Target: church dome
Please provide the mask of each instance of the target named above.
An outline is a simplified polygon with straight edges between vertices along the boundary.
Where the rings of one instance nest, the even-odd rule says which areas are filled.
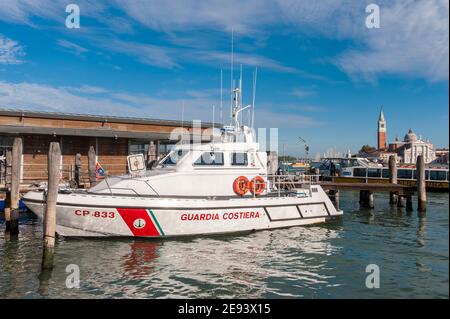
[[[410,128],[408,132],[405,136],[404,138],[404,142],[413,142],[417,141],[417,137],[415,133],[413,132],[411,128]]]

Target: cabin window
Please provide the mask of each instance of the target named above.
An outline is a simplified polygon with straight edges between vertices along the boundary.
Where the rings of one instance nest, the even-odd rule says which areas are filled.
[[[368,171],[368,177],[376,178],[380,178],[381,176],[381,169],[369,168]]]
[[[247,153],[232,153],[232,162],[231,160],[232,165],[237,166],[247,166],[248,164],[248,162]]]
[[[383,169],[382,172],[382,178],[390,178],[390,174],[389,169]]]
[[[160,164],[163,165],[176,165],[187,152],[188,151],[179,150],[170,152],[166,158],[162,160]]]
[[[203,165],[224,165],[224,158],[223,153],[219,152],[204,152],[194,163],[194,165],[198,166]]]
[[[412,179],[413,175],[413,170],[409,169],[399,169],[397,174],[399,179]]]
[[[355,177],[366,177],[366,168],[354,168],[353,175]]]
[[[430,180],[446,180],[446,171],[442,171],[430,170]]]

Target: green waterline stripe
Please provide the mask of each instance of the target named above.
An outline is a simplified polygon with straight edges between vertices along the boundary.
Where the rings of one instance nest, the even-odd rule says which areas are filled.
[[[146,210],[150,213],[160,233],[160,234],[164,236],[165,235],[161,227],[152,211],[153,210],[148,210],[150,209]]]

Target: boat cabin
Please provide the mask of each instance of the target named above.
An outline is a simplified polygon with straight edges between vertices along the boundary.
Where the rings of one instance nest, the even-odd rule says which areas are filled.
[[[259,151],[259,144],[254,142],[251,135],[245,136],[243,142],[234,142],[225,134],[220,142],[214,142],[206,144],[179,144],[152,169],[147,171],[141,176],[133,176],[127,175],[109,178],[89,190],[89,192],[123,194],[150,196],[182,196],[195,197],[238,196],[234,188],[234,184],[237,178],[244,177],[250,181],[258,176],[267,181],[267,155],[265,151]],[[252,196],[251,191],[242,196]],[[267,188],[260,194],[267,193]]]

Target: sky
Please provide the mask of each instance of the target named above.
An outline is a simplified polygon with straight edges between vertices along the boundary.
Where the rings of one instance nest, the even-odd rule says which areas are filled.
[[[280,152],[296,156],[305,156],[304,146],[299,142],[299,136],[306,140],[312,156],[334,150],[345,153],[349,150],[354,153],[364,144],[376,145],[376,134],[378,115],[382,106],[386,117],[388,142],[404,136],[409,128],[438,147],[449,147],[449,0],[395,1],[330,0],[314,1],[276,0],[221,1],[175,0],[113,0],[109,1],[15,0],[0,0],[0,108],[155,118],[214,121],[229,124],[231,39],[233,31],[234,78],[238,79],[240,64],[243,70],[243,105],[252,104],[252,76],[257,67],[255,126],[262,128],[278,128]],[[78,5],[80,12],[80,28],[68,28],[66,6],[71,3]],[[380,7],[379,28],[368,28],[366,6],[373,3]],[[223,83],[223,103],[220,98],[221,78]]]

